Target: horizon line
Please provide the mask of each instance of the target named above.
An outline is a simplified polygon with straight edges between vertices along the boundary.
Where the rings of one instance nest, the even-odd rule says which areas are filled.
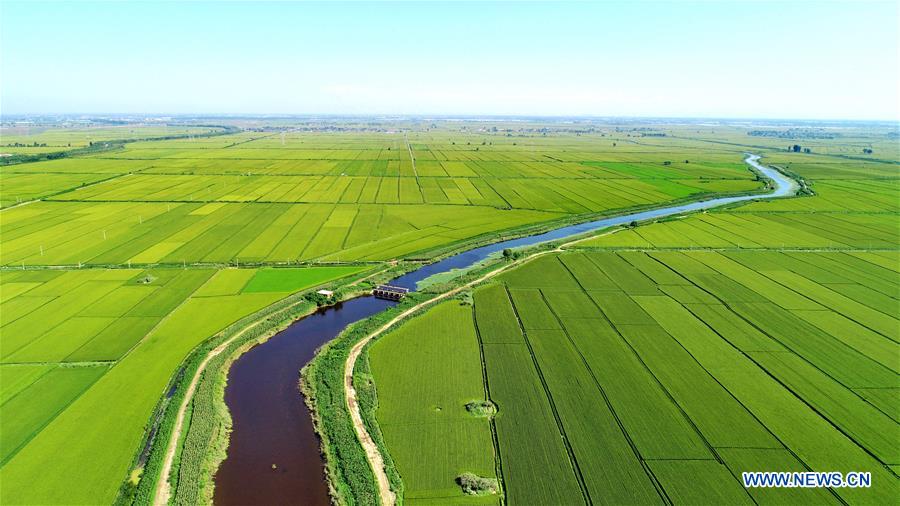
[[[0,113],[0,121],[15,118],[29,118],[45,116],[116,117],[134,117],[209,118],[306,119],[326,118],[337,119],[374,118],[392,120],[413,119],[458,120],[500,120],[505,119],[532,120],[695,120],[718,121],[786,121],[812,123],[895,123],[900,128],[900,118],[814,118],[790,117],[715,116],[617,115],[582,114],[575,115],[561,114],[486,114],[411,113],[252,113],[174,112],[26,112],[8,114]]]

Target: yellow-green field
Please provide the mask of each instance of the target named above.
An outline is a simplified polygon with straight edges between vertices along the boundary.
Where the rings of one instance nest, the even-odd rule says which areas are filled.
[[[5,504],[90,503],[112,501],[139,445],[151,412],[180,363],[193,348],[229,324],[299,290],[360,271],[359,266],[292,269],[279,269],[281,283],[272,283],[271,270],[243,269],[159,269],[77,270],[4,272],[0,289],[3,312],[0,348],[0,375],[3,379],[3,429],[0,433],[0,475],[4,483],[2,499]],[[48,486],[15,486],[37,480]]]
[[[29,155],[67,151],[88,146],[94,143],[186,135],[198,135],[208,133],[217,129],[208,127],[174,126],[170,127],[164,124],[156,126],[143,124],[70,126],[31,124],[29,121],[0,126],[0,153]]]

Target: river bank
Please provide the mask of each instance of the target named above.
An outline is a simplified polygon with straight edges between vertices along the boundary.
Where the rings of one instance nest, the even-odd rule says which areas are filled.
[[[264,346],[234,348],[228,352],[229,359],[211,368],[220,370],[217,389],[211,399],[202,400],[221,407],[223,394],[227,408],[223,416],[234,416],[234,432],[220,431],[211,439],[199,439],[217,449],[214,454],[225,459],[215,479],[217,503],[246,503],[249,498],[266,502],[302,501],[309,504],[328,504],[329,497],[339,503],[349,496],[367,502],[392,502],[391,488],[400,492],[402,484],[381,444],[374,418],[362,416],[368,406],[374,406],[374,387],[358,388],[362,384],[354,366],[366,343],[437,300],[449,297],[498,273],[498,263],[503,270],[542,253],[537,253],[512,263],[507,258],[488,263],[436,288],[443,293],[415,294],[396,307],[364,296],[353,298],[313,316],[277,326],[283,333],[270,328]],[[755,193],[661,206],[585,222],[547,228],[544,223],[543,232],[478,246],[478,240],[469,243],[469,248],[394,278],[391,283],[415,289],[417,282],[438,273],[471,266],[506,248],[536,247],[547,252],[555,248],[554,242],[612,227],[761,198],[790,195],[796,186],[781,174],[757,163],[758,157],[751,155],[744,161],[776,186],[770,194]],[[303,386],[307,407],[297,394],[297,370],[303,367]],[[203,476],[211,476],[219,462],[214,459],[203,466]],[[361,448],[359,440],[367,441],[367,446]],[[324,467],[328,486],[322,478]],[[381,475],[372,475],[373,466]]]
[[[370,378],[363,377],[355,371],[361,358],[366,360],[365,349],[375,339],[408,318],[425,310],[435,303],[474,287],[505,271],[563,247],[581,241],[584,235],[613,227],[683,214],[760,198],[774,198],[794,195],[799,187],[797,183],[776,170],[758,164],[759,156],[748,154],[745,162],[771,181],[774,187],[770,193],[763,195],[726,197],[619,216],[567,227],[535,236],[493,244],[451,257],[396,279],[392,283],[414,288],[417,281],[463,265],[472,265],[485,259],[491,254],[505,249],[532,245],[537,251],[527,252],[518,260],[501,259],[466,274],[443,287],[445,291],[428,299],[411,303],[398,314],[367,335],[355,329],[340,337],[341,341],[357,341],[348,348],[345,342],[340,347],[344,353],[343,375],[344,403],[342,407],[353,426],[357,436],[356,446],[362,445],[371,473],[368,484],[357,483],[360,479],[360,473],[352,474],[347,488],[366,491],[366,496],[370,495],[374,486],[378,495],[377,502],[386,505],[394,505],[397,496],[402,494],[402,484],[383,443],[374,415],[376,393]],[[332,425],[337,424],[337,420],[319,427],[325,455],[341,453],[328,447],[336,442],[328,436]],[[338,412],[342,411],[332,403],[321,408]],[[333,382],[323,383],[323,388],[332,388]],[[372,319],[381,322],[388,318],[382,316]],[[340,425],[346,424],[346,420],[340,420]]]

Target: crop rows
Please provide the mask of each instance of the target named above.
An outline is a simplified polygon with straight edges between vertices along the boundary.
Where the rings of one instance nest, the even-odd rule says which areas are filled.
[[[585,245],[618,248],[735,248],[752,249],[781,248],[832,249],[894,249],[899,245],[896,230],[897,212],[880,214],[853,213],[761,212],[717,212],[701,215],[691,216],[682,220],[665,221],[596,238],[584,243]]]
[[[213,270],[189,269],[45,271],[4,272],[1,288],[3,313],[0,348],[0,372],[2,383],[3,430],[0,434],[0,476],[4,483],[32,483],[29,487],[4,486],[0,495],[2,503],[112,502],[144,434],[145,426],[169,379],[186,355],[197,345],[227,325],[298,290],[357,272],[360,267],[328,267],[324,268],[278,269],[281,274],[273,276],[273,269]]]
[[[898,188],[893,180],[877,179],[879,172],[846,171],[839,177],[814,182],[815,197],[764,202],[633,228],[580,243],[581,251],[542,257],[502,276],[502,282],[475,291],[474,304],[490,397],[499,409],[495,422],[505,497],[510,504],[640,503],[793,503],[882,502],[897,494],[898,405],[900,274],[896,225]],[[743,489],[739,480],[742,471],[866,470],[879,482],[873,489]],[[620,250],[603,253],[584,248],[599,247]],[[815,176],[815,167],[793,166]],[[379,395],[390,394],[390,388],[379,383]],[[640,164],[627,169],[639,173]]]
[[[898,482],[890,468],[900,462],[895,443],[900,434],[896,412],[900,348],[896,310],[900,302],[896,255],[759,251],[695,252],[584,252],[543,257],[501,276],[501,283],[486,286],[474,294],[475,315],[491,399],[497,406],[496,426],[506,499],[512,504],[649,503],[666,501],[703,503],[882,502],[897,494]],[[746,470],[863,470],[873,473],[872,489],[744,489],[738,479]],[[380,356],[405,357],[398,340],[380,343]],[[380,382],[379,397],[393,394],[394,383]],[[434,324],[431,312],[413,322],[424,328]],[[406,412],[402,402],[390,408],[393,414]],[[445,368],[439,354],[427,363]],[[481,373],[459,371],[475,381]],[[443,472],[444,484],[452,481],[451,473]]]
[[[56,128],[4,126],[0,131],[2,135],[2,144],[0,152],[10,154],[32,154],[64,151],[85,146],[94,141],[109,141],[185,135],[190,134],[198,135],[221,129],[206,127],[196,127],[138,126],[131,125],[116,127],[70,128]]]
[[[897,331],[896,172],[884,143],[873,143],[882,159],[846,161],[850,148],[814,142],[821,155],[785,154],[779,140],[753,139],[770,161],[811,181],[816,197],[768,202],[635,228],[585,243],[617,251],[585,250],[544,257],[475,292],[473,305],[446,303],[386,336],[371,348],[371,369],[379,388],[378,419],[410,504],[501,504],[498,496],[464,497],[454,479],[465,472],[498,479],[507,503],[814,502],[885,502],[896,495]],[[746,133],[724,127],[702,132],[673,125],[671,137],[644,137],[639,130],[567,135],[439,129],[401,133],[268,131],[131,143],[85,156],[3,166],[0,181],[2,215],[0,303],[0,409],[0,503],[112,503],[144,439],[151,414],[188,353],[230,324],[297,291],[360,272],[360,267],[214,269],[204,264],[379,261],[407,258],[518,228],[716,193],[757,191],[762,185],[742,162]],[[744,490],[734,477],[746,469],[873,470],[875,487],[870,491]],[[47,142],[48,148],[9,148],[24,153],[75,149],[97,140],[146,138],[209,131],[150,127],[138,129],[49,130],[21,138]],[[361,454],[333,467],[360,476]],[[465,406],[490,400],[499,411],[480,413]],[[346,444],[352,437],[349,426],[327,428]],[[360,477],[348,488],[367,498],[372,492]],[[338,370],[322,369],[320,379],[335,379]]]
[[[706,184],[629,180],[522,178],[482,178],[355,176],[263,176],[135,175],[100,185],[54,196],[52,200],[65,201],[127,202],[202,202],[313,203],[447,204],[504,208],[533,209],[562,212],[581,213],[659,202],[703,192],[747,191],[758,187],[757,183],[749,180],[725,180]],[[36,191],[26,187],[19,192],[25,195]],[[8,181],[13,185],[26,175]]]
[[[415,205],[407,206],[310,204],[296,205],[283,204],[167,203],[42,203],[11,210],[3,216],[2,263],[8,265],[26,265],[159,263],[253,261],[294,261],[325,257],[338,260],[388,259],[483,234],[550,219],[560,214],[522,210],[486,212],[481,208]],[[455,216],[452,222],[445,220],[449,212]]]
[[[446,476],[457,476],[465,472],[472,472],[484,477],[495,477],[493,444],[488,419],[471,415],[466,409],[467,403],[485,400],[478,343],[472,322],[472,308],[450,302],[437,307],[428,322],[417,320],[397,331],[382,337],[370,351],[370,364],[376,381],[385,387],[385,395],[379,396],[377,414],[385,441],[392,449],[392,456],[404,479],[406,497],[412,499],[430,499],[447,498],[457,495],[455,483],[445,481]],[[403,362],[396,362],[396,354],[403,354]],[[488,496],[483,503],[497,503]],[[424,432],[428,437],[416,437]],[[433,363],[436,367],[422,367]],[[419,465],[426,460],[428,465]]]

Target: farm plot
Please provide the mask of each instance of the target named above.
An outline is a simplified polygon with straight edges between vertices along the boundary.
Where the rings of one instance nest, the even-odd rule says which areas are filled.
[[[852,161],[841,161],[821,155],[803,156],[771,151],[763,162],[788,170],[804,179],[816,195],[799,198],[763,200],[749,203],[727,210],[718,210],[681,219],[671,219],[610,234],[585,242],[584,246],[616,248],[707,248],[764,249],[771,248],[896,250],[900,245],[897,223],[900,217],[900,174],[895,163]]]
[[[881,503],[900,493],[897,475],[900,397],[900,276],[896,165],[879,162],[842,161],[822,155],[804,158],[772,152],[771,161],[810,180],[816,196],[754,202],[735,208],[643,225],[579,243],[575,251],[541,257],[474,291],[474,310],[489,398],[498,408],[495,423],[505,498],[510,504],[623,503],[683,502],[700,504]],[[477,174],[513,208],[535,202],[575,212],[533,190],[547,187],[540,177],[557,164],[559,192],[586,208],[604,198],[637,198],[649,188],[675,197],[689,194],[685,186],[737,192],[742,183],[730,176],[743,168],[722,158],[695,160],[704,141],[657,139],[619,151],[568,138],[565,150],[539,151],[543,140],[529,139],[521,150],[516,142],[487,137],[474,148],[476,135],[445,140],[419,133],[415,153],[429,152],[449,174]],[[747,470],[868,471],[878,483],[869,489],[745,489],[739,478]],[[530,180],[525,188],[509,177],[514,162]],[[392,395],[393,386],[378,383],[379,395]],[[385,342],[380,352],[386,356],[395,345]],[[700,173],[703,181],[683,181]],[[627,178],[649,186],[628,185]],[[418,319],[429,322],[431,311]]]
[[[180,126],[155,126],[133,124],[118,126],[102,126],[85,128],[23,126],[5,126],[0,129],[2,140],[1,153],[36,154],[66,151],[87,146],[93,142],[139,139],[194,134],[194,135],[205,134],[221,130],[221,128]]]
[[[567,136],[519,142],[454,134],[449,141],[414,133],[412,155],[421,165],[415,172],[402,134],[347,133],[341,134],[243,132],[219,137],[131,143],[116,151],[82,157],[3,167],[0,178],[5,199],[44,198],[42,202],[0,215],[4,232],[0,241],[3,265],[167,265],[197,263],[387,260],[412,255],[504,230],[563,218],[647,206],[712,193],[752,191],[760,186],[735,149],[698,150],[679,140],[667,147],[635,146],[616,150],[594,138],[578,139]]]
[[[443,304],[373,344],[370,358],[381,401],[377,415],[411,503],[499,503],[500,496],[464,497],[454,480],[464,471],[499,480],[508,503],[803,502],[878,501],[897,495],[888,470],[896,462],[897,323],[896,186],[885,163],[841,169],[825,156],[803,160],[772,157],[815,180],[816,197],[746,207],[614,234],[623,247],[716,248],[710,255],[587,250],[545,257],[476,292],[472,305]],[[91,156],[7,166],[0,169],[1,206],[23,199],[43,200],[0,213],[0,333],[0,474],[2,503],[111,503],[130,464],[156,401],[188,352],[230,323],[294,292],[362,271],[348,262],[427,257],[431,251],[520,227],[722,193],[745,193],[761,188],[738,146],[671,137],[631,140],[632,135],[502,135],[439,129],[427,132],[391,133],[244,132],[228,136],[135,143]],[[735,477],[748,468],[874,470],[876,487],[869,491],[744,491]],[[832,254],[760,249],[778,244],[826,249],[873,248]],[[466,404],[488,399],[497,410],[492,419],[474,415],[468,410]],[[327,268],[274,267],[300,261],[329,263]],[[258,269],[213,269],[249,263],[266,264]],[[699,495],[683,483],[704,479]],[[869,169],[878,179],[862,180]]]
[[[103,180],[108,177],[101,174],[44,174],[16,173],[2,172],[0,176],[0,207],[6,207],[27,201],[80,187],[92,183]]]
[[[485,387],[482,379],[480,350],[473,324],[471,307],[449,302],[437,307],[427,315],[381,338],[372,346],[369,357],[372,373],[383,394],[379,396],[377,415],[386,442],[392,449],[392,456],[404,481],[404,502],[411,504],[422,502],[498,504],[497,497],[467,498],[455,482],[457,477],[468,472],[482,477],[496,479],[496,465],[489,418],[474,411],[477,404],[485,400]]]
[[[286,262],[317,259],[338,260],[384,260],[457,242],[466,238],[560,217],[557,213],[524,210],[502,211],[467,206],[452,210],[446,206],[405,206],[308,204],[156,203],[75,203],[42,202],[10,210],[0,217],[4,230],[0,243],[3,263],[7,265],[148,264],[176,264],[200,262],[248,262],[257,261]],[[452,212],[455,220],[448,222],[445,217]]]
[[[3,482],[0,500],[3,504],[112,503],[137,449],[152,411],[177,366],[194,347],[233,322],[297,291],[361,271],[362,267],[347,267],[221,270],[203,269],[156,269],[4,271],[0,289],[0,374],[2,386],[0,403],[0,478]]]
[[[725,248],[760,249],[777,248],[838,249],[895,249],[900,245],[896,228],[897,221],[900,217],[899,213],[807,212],[736,212],[712,212],[707,214],[690,216],[679,220],[667,220],[609,234],[586,241],[582,245],[591,247],[628,248]],[[895,196],[900,198],[900,192]]]
[[[763,251],[693,252],[614,252],[584,249],[540,258],[503,275],[474,294],[475,325],[479,335],[490,400],[499,408],[495,419],[505,496],[511,504],[548,504],[600,502],[649,504],[668,500],[692,503],[865,503],[889,501],[900,491],[900,480],[888,469],[900,459],[894,443],[900,436],[896,414],[900,408],[900,347],[898,343],[900,287],[897,271],[849,254]],[[746,470],[871,471],[872,489],[744,489],[739,477]],[[429,354],[431,367],[450,367],[443,357],[415,338],[411,325],[396,332],[407,337],[404,345]],[[376,375],[379,397],[395,399],[402,377],[383,381]],[[381,360],[402,347],[399,339],[378,343]],[[391,401],[391,413],[408,413],[414,400]],[[423,329],[439,320],[434,309],[416,320]],[[427,441],[411,433],[402,443],[408,447]],[[873,294],[881,294],[881,311],[866,301]],[[477,383],[480,371],[459,374]],[[459,321],[460,332],[470,332],[471,322]],[[392,455],[398,443],[387,440]]]
[[[419,204],[485,205],[575,213],[595,212],[620,207],[627,207],[710,193],[743,192],[759,189],[759,183],[749,179],[714,181],[647,180],[631,179],[559,178],[553,172],[533,178],[523,178],[515,172],[506,177],[458,178],[427,176],[395,176],[372,174],[362,171],[337,175],[282,175],[276,176],[245,173],[238,175],[209,175],[153,174],[147,171],[110,184],[55,196],[53,200],[74,201],[123,202],[134,201],[157,202],[221,201],[232,202],[281,202],[304,203],[324,202],[363,203],[373,201],[371,196],[364,198],[360,194],[362,186],[369,180],[377,181],[380,187],[373,202],[392,204]]]
[[[32,175],[41,174],[45,175],[64,174],[70,175],[101,174],[112,175],[142,172],[154,166],[155,161],[99,159],[86,157],[79,159],[75,157],[7,166],[0,168],[0,173],[9,175],[18,174],[23,175],[28,174]]]

